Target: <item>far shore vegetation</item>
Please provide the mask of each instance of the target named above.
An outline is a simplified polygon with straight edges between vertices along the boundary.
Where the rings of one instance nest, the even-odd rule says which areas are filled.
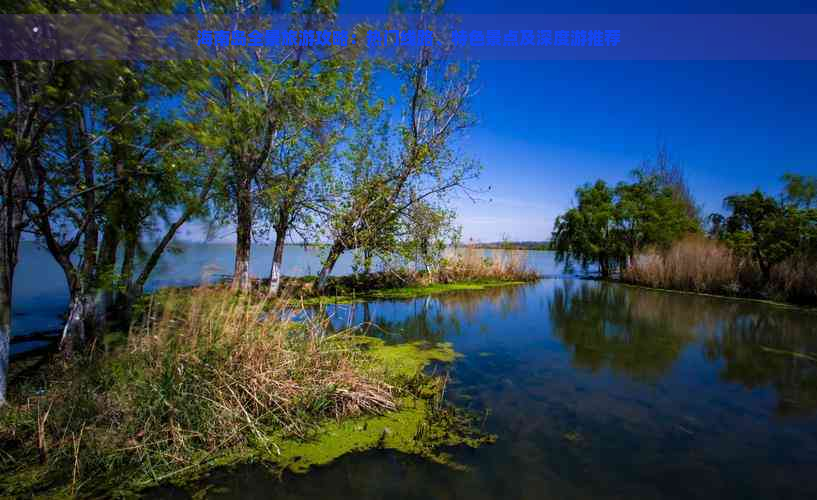
[[[788,174],[784,176],[784,191],[776,197],[756,189],[753,193],[728,196],[723,202],[728,214],[715,213],[702,217],[678,164],[671,160],[667,148],[662,146],[654,161],[646,161],[633,172],[634,181],[611,186],[600,180],[576,189],[577,206],[557,217],[552,240],[557,259],[568,267],[576,263],[585,269],[595,266],[602,278],[616,278],[624,282],[652,287],[739,297],[754,298],[812,306],[817,305],[817,177]]]

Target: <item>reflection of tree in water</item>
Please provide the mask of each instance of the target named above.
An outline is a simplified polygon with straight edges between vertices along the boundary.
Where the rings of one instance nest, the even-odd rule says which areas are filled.
[[[687,344],[696,338],[701,338],[707,360],[725,362],[720,376],[725,381],[741,384],[749,388],[772,387],[777,391],[779,413],[783,415],[810,413],[817,408],[817,341],[817,316],[801,312],[751,302],[718,300],[706,297],[659,292],[600,283],[566,281],[562,288],[556,288],[549,306],[551,319],[557,336],[574,349],[574,363],[595,371],[607,366],[618,372],[642,379],[655,379],[667,371]]]
[[[694,339],[693,331],[684,327],[683,319],[689,313],[672,306],[670,301],[664,305],[661,294],[637,294],[623,287],[582,281],[576,287],[574,282],[568,281],[562,286],[554,289],[553,297],[549,303],[550,317],[555,333],[565,344],[573,348],[574,363],[595,372],[608,365],[612,370],[640,379],[650,380],[658,378],[670,368],[684,347]]]
[[[704,342],[706,357],[711,360],[724,359],[726,364],[721,373],[722,380],[739,383],[749,388],[774,387],[778,396],[778,413],[782,415],[811,414],[817,407],[817,331],[813,326],[817,317],[785,310],[764,307],[760,312],[745,312],[723,322],[717,334],[708,336]]]
[[[387,340],[400,341],[424,340],[431,342],[441,341],[445,336],[458,335],[463,331],[463,321],[473,323],[479,321],[480,315],[484,315],[492,310],[504,318],[521,310],[527,287],[523,286],[507,286],[490,288],[478,291],[450,292],[444,294],[415,299],[405,305],[411,309],[405,318],[395,319],[384,314],[372,314],[372,309],[378,309],[368,303],[358,304],[354,314],[360,327],[366,334],[381,337]]]

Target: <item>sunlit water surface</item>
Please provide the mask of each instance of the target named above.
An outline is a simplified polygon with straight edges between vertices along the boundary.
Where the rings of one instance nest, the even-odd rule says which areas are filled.
[[[496,289],[485,292],[448,294],[426,299],[338,307],[333,313],[336,325],[369,324],[368,332],[394,342],[415,339],[450,342],[465,356],[450,366],[449,398],[455,403],[488,413],[484,428],[499,436],[496,444],[475,450],[453,449],[453,457],[470,468],[464,473],[395,453],[374,451],[350,456],[301,477],[285,475],[282,481],[260,466],[246,466],[215,474],[206,483],[212,498],[468,498],[632,499],[636,498],[817,499],[817,360],[791,353],[817,353],[817,314],[754,303],[659,292],[589,281],[554,278],[527,286]]]
[[[475,450],[455,448],[450,452],[469,469],[462,473],[415,458],[382,450],[350,455],[306,475],[279,478],[258,464],[217,472],[200,485],[213,498],[346,498],[350,499],[443,498],[632,499],[636,498],[817,499],[817,314],[756,303],[661,292],[554,276],[530,285],[444,295],[407,301],[386,301],[330,309],[336,327],[355,325],[393,342],[415,339],[452,342],[463,357],[451,365],[448,397],[452,402],[487,414],[484,429],[498,435],[498,443]],[[154,286],[196,283],[206,266],[230,267],[232,250],[199,248],[168,259]],[[64,304],[57,295],[44,291],[43,283],[21,287],[28,294],[40,287],[41,298],[27,303],[34,319],[52,304],[55,318]],[[288,272],[314,273],[318,255],[297,259],[289,252]],[[544,274],[557,274],[551,253],[530,253],[531,262]],[[150,496],[187,497],[188,491],[165,489]],[[253,261],[254,272],[263,275],[267,262],[261,257]],[[15,324],[26,324],[24,315]]]

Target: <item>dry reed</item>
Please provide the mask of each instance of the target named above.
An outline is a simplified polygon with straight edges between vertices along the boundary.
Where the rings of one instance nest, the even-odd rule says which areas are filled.
[[[387,383],[370,358],[354,345],[350,333],[327,335],[326,325],[316,319],[293,322],[284,308],[232,293],[219,286],[191,290],[159,292],[146,307],[141,324],[131,330],[127,342],[112,353],[93,353],[49,374],[45,389],[32,387],[4,410],[0,438],[4,448],[26,454],[26,443],[34,442],[55,481],[63,480],[76,489],[89,477],[104,476],[112,470],[139,470],[142,476],[159,480],[242,444],[265,443],[264,435],[304,437],[327,418],[340,419],[363,414],[377,414],[396,409],[396,389]],[[27,460],[21,454],[13,460]]]
[[[805,258],[794,256],[772,267],[769,280],[764,281],[758,267],[751,260],[736,256],[724,243],[698,235],[691,235],[675,243],[666,251],[648,249],[635,257],[628,268],[622,274],[623,281],[652,287],[737,296],[765,298],[804,304],[817,304],[817,263]]]
[[[432,274],[429,278],[433,281],[439,283],[445,283],[465,281],[479,281],[483,280],[496,281],[532,281],[538,278],[538,274],[532,268],[528,262],[528,250],[487,250],[470,246],[448,250],[442,263]]]

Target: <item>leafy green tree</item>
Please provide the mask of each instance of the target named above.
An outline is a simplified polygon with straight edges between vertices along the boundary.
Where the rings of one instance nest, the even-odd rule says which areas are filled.
[[[267,194],[289,190],[267,184],[276,176],[264,175],[264,169],[269,167],[274,153],[282,146],[286,147],[286,132],[294,127],[313,129],[322,118],[314,114],[318,97],[326,91],[320,85],[325,82],[332,86],[337,73],[332,67],[341,51],[339,47],[297,46],[261,47],[254,50],[232,47],[216,47],[217,57],[202,61],[184,61],[176,65],[177,75],[195,80],[185,93],[183,105],[199,119],[193,124],[199,141],[210,149],[221,152],[225,167],[219,179],[220,190],[216,205],[221,223],[236,225],[236,252],[232,286],[239,291],[248,291],[251,284],[249,269],[252,240],[258,224],[257,212]],[[270,25],[269,15],[277,6],[266,2],[214,0],[192,4],[193,8],[209,26],[228,18],[238,28],[265,30]],[[337,2],[333,0],[294,2],[288,7],[287,16],[290,30],[331,30],[336,18]],[[304,176],[299,174],[279,179],[292,185],[302,185]],[[357,48],[351,46],[345,55],[352,59]]]
[[[29,188],[32,165],[43,149],[45,135],[54,127],[60,106],[55,98],[58,93],[58,84],[64,63],[47,61],[3,61],[0,65],[0,95],[4,104],[0,109],[0,123],[3,129],[0,138],[0,183],[0,406],[5,400],[11,331],[12,293],[21,236],[28,223],[26,209],[30,192]]]
[[[786,201],[791,204],[802,208],[809,209],[817,205],[817,177],[813,176],[805,176],[788,173],[783,176],[784,183],[786,183],[785,190]]]
[[[784,260],[796,250],[799,237],[799,226],[792,223],[797,210],[785,206],[772,197],[765,195],[759,189],[749,194],[728,196],[725,200],[725,205],[732,211],[726,220],[726,242],[740,255],[751,257],[759,265],[765,282],[769,282],[771,267]]]
[[[594,263],[598,265],[603,278],[610,276],[613,263],[621,254],[621,245],[614,237],[613,221],[614,217],[614,191],[603,181],[599,180],[595,184],[582,186],[576,190],[577,205],[556,218],[552,240],[552,245],[556,252],[556,259],[569,267],[573,261],[577,261],[585,268]]]
[[[683,204],[687,217],[694,221],[700,221],[700,209],[689,187],[681,164],[672,156],[667,143],[659,143],[655,158],[646,159],[634,170],[634,175],[639,178],[652,178],[660,189],[669,188],[678,202]]]
[[[636,182],[629,184],[620,182],[615,191],[616,197],[615,224],[617,237],[621,238],[626,249],[626,259],[632,259],[638,251],[648,246],[667,248],[684,234],[698,230],[698,222],[697,215],[690,216],[689,207],[685,198],[679,196],[671,186],[667,186],[657,177],[636,172]]]
[[[662,186],[659,178],[636,171],[636,181],[632,183],[621,183],[612,189],[603,181],[581,187],[576,192],[577,206],[560,215],[555,222],[552,243],[558,260],[568,266],[575,260],[585,268],[592,264],[597,264],[602,277],[609,277],[616,268],[622,269],[641,250],[649,246],[665,248],[685,234],[698,230],[697,218],[690,217],[687,204],[668,186]]]
[[[456,214],[451,210],[425,202],[420,202],[412,205],[405,217],[404,216],[400,248],[400,254],[407,260],[412,260],[417,264],[422,266],[427,274],[432,274],[442,261],[445,249],[451,246],[456,246],[460,237],[460,228],[455,223]]]
[[[305,241],[317,239],[316,221],[326,214],[325,185],[332,183],[332,160],[336,158],[347,128],[356,121],[361,111],[357,104],[362,95],[369,95],[371,83],[371,64],[336,58],[321,62],[320,71],[303,76],[297,110],[290,110],[287,121],[282,125],[276,149],[256,177],[261,191],[259,198],[262,218],[268,221],[275,234],[275,244],[271,266],[268,293],[273,296],[278,293],[285,242],[290,231],[296,231]]]
[[[387,134],[378,142],[358,131],[357,145],[351,148],[345,164],[341,167],[339,175],[343,180],[333,195],[331,215],[326,227],[331,244],[318,278],[318,289],[324,288],[337,259],[345,250],[362,249],[366,252],[388,255],[398,252],[400,222],[417,202],[433,200],[444,203],[444,196],[465,186],[479,174],[479,165],[461,156],[453,147],[453,141],[460,133],[475,123],[468,109],[473,93],[472,85],[476,77],[475,69],[461,64],[447,63],[443,57],[449,48],[445,46],[419,47],[401,58],[393,67],[394,74],[402,83],[401,90],[402,120],[397,127],[377,129]],[[419,25],[424,26],[422,14]]]

